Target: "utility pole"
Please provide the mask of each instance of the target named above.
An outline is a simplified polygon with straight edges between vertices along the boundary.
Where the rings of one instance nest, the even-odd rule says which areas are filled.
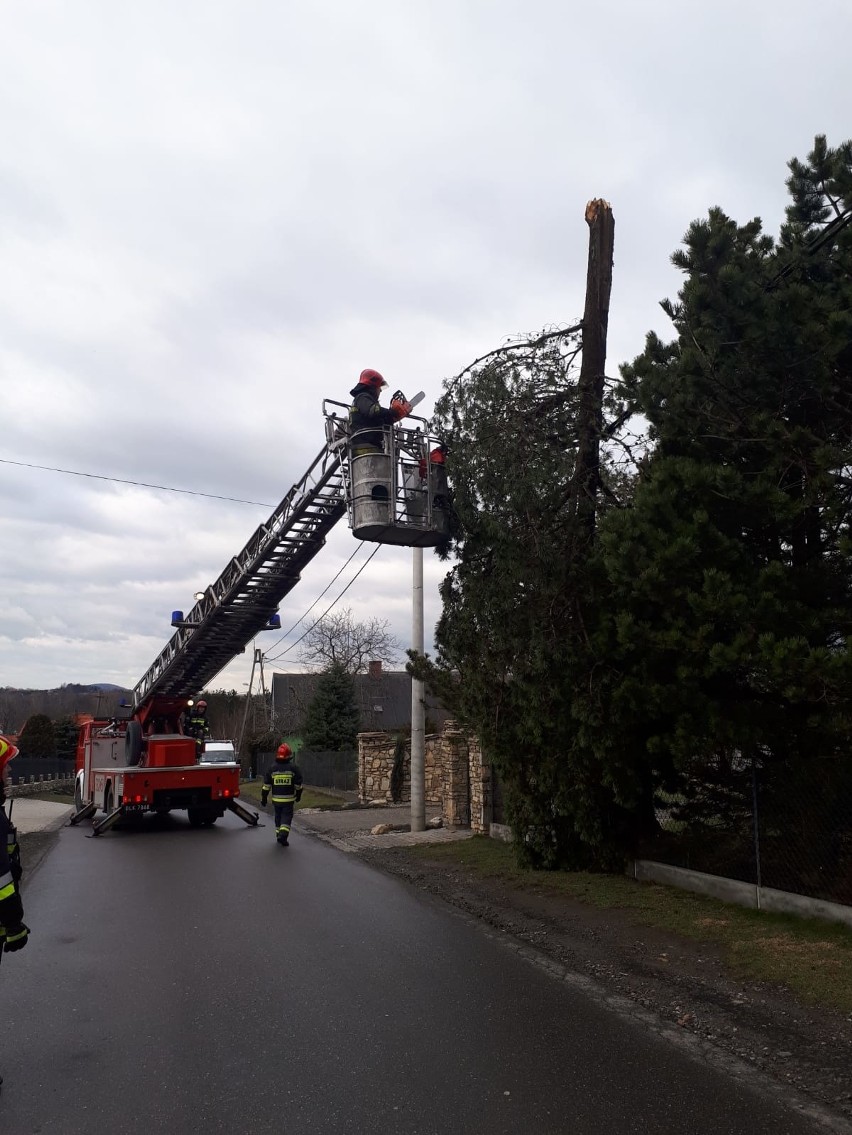
[[[575,513],[588,539],[593,538],[596,525],[596,508],[600,485],[600,444],[603,425],[603,402],[605,379],[607,334],[612,277],[614,242],[614,218],[610,204],[602,199],[594,199],[586,205],[585,218],[590,230],[586,293],[582,335],[582,359],[579,383],[578,429],[579,435],[572,496]]]
[[[261,670],[261,682],[263,681],[262,676],[263,657],[261,649],[255,648],[253,658],[252,668],[247,692],[240,738],[237,752],[243,776],[249,776],[251,772],[251,763],[244,751],[246,728],[249,711],[252,701],[255,670],[259,663]],[[253,714],[253,727],[256,722]]]
[[[425,828],[425,688],[423,680],[412,678],[411,737],[411,832],[423,832]],[[423,551],[422,547],[412,547],[413,579],[412,608],[412,650],[422,655],[424,650]]]

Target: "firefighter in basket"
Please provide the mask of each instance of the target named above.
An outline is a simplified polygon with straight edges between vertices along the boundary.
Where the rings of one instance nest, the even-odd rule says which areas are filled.
[[[353,437],[354,453],[358,456],[382,450],[382,428],[393,424],[411,413],[411,405],[399,391],[395,394],[388,409],[379,404],[380,393],[387,383],[379,372],[368,368],[361,372],[358,383],[350,392],[353,398],[349,413],[349,433]]]
[[[205,699],[201,699],[187,711],[184,723],[184,734],[195,738],[198,755],[202,752],[205,741],[211,738],[211,729],[207,713],[208,704]]]

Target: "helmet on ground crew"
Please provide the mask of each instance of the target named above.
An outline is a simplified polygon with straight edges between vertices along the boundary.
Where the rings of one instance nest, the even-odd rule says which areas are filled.
[[[207,701],[202,699],[196,703],[196,708],[200,710],[202,709],[206,709],[208,705]]]
[[[276,759],[281,760],[288,760],[292,755],[292,751],[289,745],[283,742],[278,748],[276,755]]]
[[[359,378],[359,383],[367,385],[379,389],[387,386],[387,383],[379,372],[373,369],[368,368],[361,371]]]
[[[17,756],[19,751],[17,747],[6,737],[0,735],[0,780],[6,768],[7,763]]]

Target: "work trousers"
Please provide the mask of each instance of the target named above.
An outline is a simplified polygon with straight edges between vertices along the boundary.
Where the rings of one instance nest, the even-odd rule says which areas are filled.
[[[284,841],[289,837],[294,810],[294,801],[282,803],[274,803],[274,812],[276,836],[280,841]]]

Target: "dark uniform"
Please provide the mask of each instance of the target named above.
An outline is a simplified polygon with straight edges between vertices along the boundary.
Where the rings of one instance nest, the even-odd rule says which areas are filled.
[[[211,731],[209,721],[206,715],[206,708],[202,712],[195,706],[186,715],[184,722],[184,733],[196,740],[199,753],[206,739],[210,739]]]
[[[261,792],[262,803],[266,805],[270,790],[274,809],[276,838],[280,844],[287,845],[290,833],[295,803],[301,799],[303,778],[300,769],[292,760],[292,753],[286,744],[279,747],[275,763],[266,772]]]
[[[2,952],[11,952],[23,948],[27,940],[28,930],[23,924],[23,908],[19,887],[22,871],[16,829],[9,819],[4,808],[0,806],[0,960],[2,960]],[[0,789],[0,799],[4,799],[4,795]]]
[[[372,449],[379,451],[383,448],[383,428],[398,421],[400,415],[392,409],[382,407],[379,402],[377,388],[361,381],[350,392],[353,398],[349,413],[350,436],[356,435],[353,440],[356,452],[360,450],[368,452]]]
[[[5,738],[0,737],[0,962],[4,954],[22,949],[27,945],[29,932],[23,921],[23,907],[19,887],[22,871],[16,830],[5,811],[5,791],[3,783],[3,772],[10,750],[13,756],[18,752]]]

